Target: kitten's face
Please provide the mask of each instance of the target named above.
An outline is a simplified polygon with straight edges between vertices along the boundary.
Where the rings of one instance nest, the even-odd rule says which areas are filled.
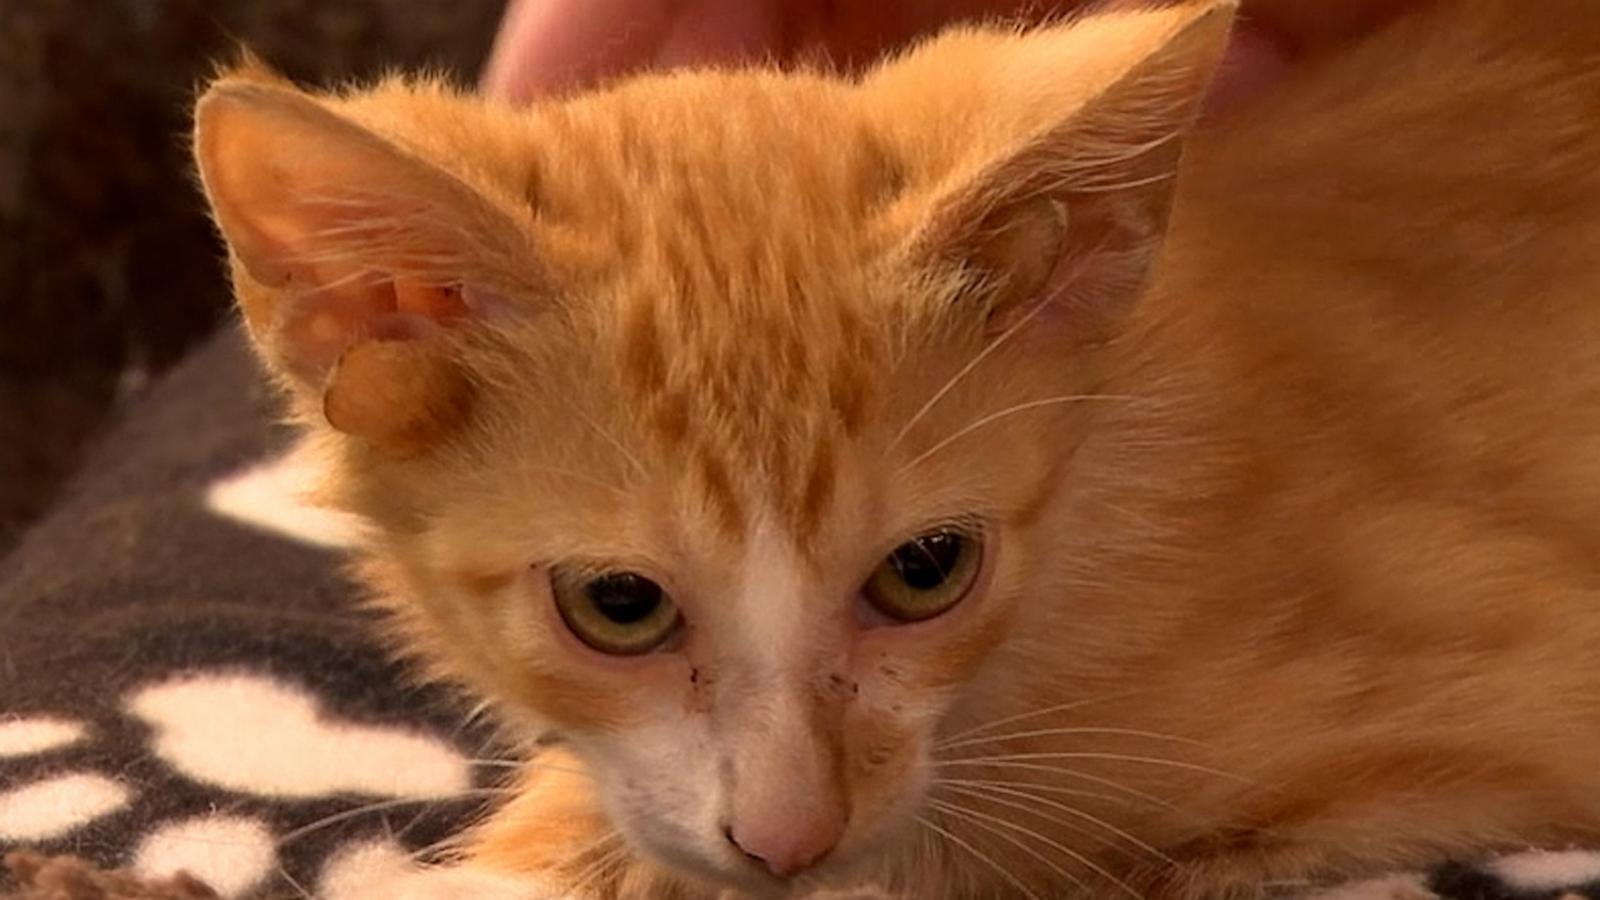
[[[379,525],[374,565],[412,638],[445,667],[498,700],[531,733],[567,743],[588,763],[615,827],[659,858],[702,876],[761,891],[800,873],[837,871],[880,847],[916,840],[939,736],[988,717],[986,685],[1032,682],[1003,651],[1030,609],[1059,601],[1050,549],[1072,448],[1094,413],[1092,341],[1140,286],[1165,214],[1174,129],[1188,119],[1225,32],[1224,18],[1195,8],[1100,18],[1025,42],[1004,35],[958,34],[857,84],[763,73],[649,80],[524,115],[425,89],[391,86],[343,100],[313,101],[252,77],[221,84],[201,106],[198,151],[208,188],[234,253],[241,303],[264,349],[336,454],[335,496]],[[1032,78],[1044,88],[1004,105],[1015,80]]]
[[[783,871],[824,855],[837,864],[912,824],[928,780],[931,745],[950,705],[1005,634],[1014,605],[1030,599],[1038,513],[1051,501],[1073,430],[1078,368],[1041,363],[1024,339],[1008,342],[960,379],[961,370],[996,339],[980,325],[942,327],[869,310],[871,304],[915,289],[895,280],[819,277],[824,271],[861,272],[867,260],[813,268],[784,316],[757,315],[703,344],[684,332],[693,326],[662,309],[653,278],[618,272],[616,289],[592,293],[578,325],[541,325],[488,351],[503,380],[480,388],[476,421],[450,459],[384,479],[383,493],[401,499],[418,480],[429,484],[424,531],[394,546],[442,648],[533,721],[573,744],[591,764],[618,827],[677,864],[747,884],[762,874],[728,838]],[[684,301],[712,321],[738,315],[718,296],[690,294]]]

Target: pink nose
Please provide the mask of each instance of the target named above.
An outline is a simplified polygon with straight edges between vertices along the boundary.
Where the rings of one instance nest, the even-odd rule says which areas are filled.
[[[779,878],[788,878],[817,864],[837,845],[845,829],[846,819],[843,809],[811,810],[802,815],[771,814],[737,819],[724,833],[735,848]]]

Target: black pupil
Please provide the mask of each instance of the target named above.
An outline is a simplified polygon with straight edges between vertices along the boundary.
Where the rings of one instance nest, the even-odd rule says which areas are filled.
[[[905,584],[914,590],[925,591],[937,588],[945,582],[959,560],[964,547],[963,537],[956,532],[941,531],[914,539],[898,547],[891,556],[890,561]]]
[[[587,585],[586,592],[595,609],[608,620],[619,625],[635,624],[649,617],[661,605],[663,597],[661,587],[649,579],[630,573],[617,573],[603,576],[592,581]]]

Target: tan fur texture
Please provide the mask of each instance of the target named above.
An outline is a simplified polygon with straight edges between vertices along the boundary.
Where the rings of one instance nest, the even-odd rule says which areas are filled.
[[[721,845],[726,810],[754,795],[775,815],[817,793],[837,792],[850,821],[838,848],[797,884],[871,879],[913,898],[1050,897],[1070,888],[1140,897],[1257,894],[1271,881],[1332,876],[1499,845],[1593,839],[1600,818],[1600,223],[1600,13],[1589,0],[1460,0],[1441,4],[1308,71],[1245,118],[1192,128],[1193,111],[1226,30],[1226,3],[1108,15],[1031,32],[973,29],[942,36],[857,81],[765,70],[658,75],[519,111],[417,80],[311,97],[253,71],[224,76],[201,102],[196,152],[232,256],[244,318],[329,459],[328,499],[379,526],[363,567],[410,649],[497,702],[510,727],[566,745],[533,762],[515,800],[482,828],[463,863],[597,896],[769,895],[788,890]],[[574,564],[637,570],[664,585],[685,615],[683,639],[645,658],[609,659],[577,643],[551,609],[548,567]],[[887,552],[931,524],[980,521],[988,554],[980,587],[948,614],[913,626],[868,626],[856,614],[859,587]]]

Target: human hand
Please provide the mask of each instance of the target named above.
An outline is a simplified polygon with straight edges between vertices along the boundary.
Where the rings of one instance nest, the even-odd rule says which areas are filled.
[[[484,88],[493,95],[523,101],[548,93],[587,86],[605,78],[640,69],[771,58],[783,61],[819,53],[847,68],[861,66],[907,42],[959,20],[1020,16],[1036,19],[1094,5],[1088,0],[878,0],[868,3],[815,0],[512,0],[483,78]],[[1429,0],[1242,0],[1240,23],[1213,92],[1212,109],[1230,109],[1269,88],[1303,56],[1363,35],[1404,11]]]

